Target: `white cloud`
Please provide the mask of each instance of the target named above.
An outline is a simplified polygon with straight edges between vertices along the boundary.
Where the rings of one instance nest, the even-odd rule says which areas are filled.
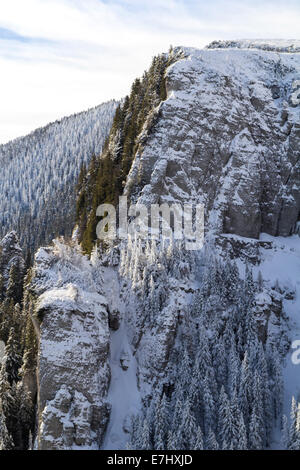
[[[0,0],[0,26],[26,38],[27,41],[0,39],[0,141],[4,142],[57,118],[95,105],[107,99],[123,97],[129,90],[132,80],[148,67],[152,55],[168,49],[169,45],[188,45],[201,47],[213,39],[245,37],[296,37],[298,29],[300,8],[296,1],[277,1],[243,2],[219,0],[210,3],[204,0],[27,0]]]

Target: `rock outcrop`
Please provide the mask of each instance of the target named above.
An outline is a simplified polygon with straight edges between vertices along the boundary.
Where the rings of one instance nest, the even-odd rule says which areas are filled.
[[[141,182],[135,198],[141,203],[183,202],[204,203],[207,219],[207,227],[217,233],[229,233],[257,239],[261,232],[286,236],[292,232],[299,217],[300,205],[300,105],[294,106],[292,98],[300,71],[300,56],[299,52],[279,53],[256,49],[225,48],[219,49],[198,50],[183,48],[181,53],[185,57],[168,68],[166,76],[167,98],[159,107],[159,117],[146,144],[140,145],[127,182],[125,193],[130,194],[131,189],[137,181]]]
[[[109,341],[107,301],[98,291],[93,281],[91,264],[75,248],[71,249],[56,242],[54,248],[40,249],[36,255],[32,281],[29,289],[36,298],[36,319],[39,325],[38,384],[38,415],[39,425],[37,443],[38,449],[52,449],[99,448],[108,419],[110,409],[105,399],[111,374],[108,365]]]
[[[125,193],[136,203],[203,203],[206,211],[206,231],[214,235],[216,251],[240,261],[243,266],[247,263],[259,264],[262,251],[272,250],[272,242],[258,240],[262,231],[274,236],[291,234],[299,218],[300,208],[300,138],[299,107],[292,103],[293,83],[300,75],[300,54],[290,47],[282,52],[239,45],[216,44],[205,50],[183,48],[174,52],[183,58],[168,68],[166,76],[167,98],[156,110],[155,123],[144,140],[141,134],[134,161],[125,186]],[[101,265],[93,265],[74,247],[69,248],[57,242],[53,248],[40,249],[36,257],[30,290],[36,301],[36,319],[39,323],[38,408],[39,427],[37,446],[42,449],[100,448],[110,413],[110,406],[122,409],[122,418],[130,396],[139,396],[143,404],[151,400],[155,386],[162,382],[177,338],[177,331],[189,327],[188,312],[192,297],[197,291],[203,270],[201,256],[171,251],[156,253],[155,248],[135,243],[111,251],[104,261],[106,276],[106,299],[101,291]],[[268,336],[278,342],[283,297],[275,288],[268,286],[269,292],[263,290],[256,298],[256,314],[260,337],[265,342]],[[222,305],[211,304],[211,308],[225,318]],[[126,443],[120,432],[108,442]],[[110,367],[114,368],[112,377],[121,376],[120,382],[110,382]],[[124,404],[121,390],[116,390],[116,383],[124,384]],[[124,422],[120,425],[127,434],[131,427]],[[118,343],[122,333],[124,345]],[[109,357],[110,343],[114,353]],[[119,283],[115,289],[112,281]]]

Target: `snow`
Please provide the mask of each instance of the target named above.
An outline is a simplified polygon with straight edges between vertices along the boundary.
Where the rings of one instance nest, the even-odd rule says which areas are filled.
[[[262,234],[260,238],[263,241],[271,241],[274,247],[270,250],[262,249],[263,261],[257,269],[261,270],[264,279],[274,285],[278,279],[280,288],[284,288],[289,291],[295,291],[295,299],[285,299],[283,303],[284,311],[288,315],[290,324],[290,334],[291,346],[293,341],[300,340],[300,238],[297,234],[287,238],[279,237],[272,237],[266,234]],[[288,418],[290,414],[291,404],[293,395],[300,402],[300,365],[293,364],[291,356],[295,351],[291,347],[286,358],[283,369],[284,385],[284,397],[283,412]],[[277,429],[273,448],[280,448],[279,433]]]
[[[39,433],[40,445],[44,448],[70,448],[75,443],[81,448],[97,448],[97,443],[101,437],[108,412],[106,401],[106,394],[109,384],[108,354],[109,346],[109,335],[107,302],[96,279],[95,266],[82,254],[79,246],[74,242],[64,245],[61,240],[55,240],[52,247],[42,248],[37,252],[31,287],[36,297],[35,313],[42,320],[40,325],[39,374],[40,391],[39,414],[43,413],[42,426]],[[100,412],[102,421],[99,420],[99,435],[94,430],[94,419],[99,419]]]
[[[215,48],[227,48],[250,49],[256,49],[270,51],[274,50],[280,52],[300,52],[300,40],[296,39],[240,39],[238,40],[214,41],[207,46],[208,49]]]
[[[261,261],[258,265],[252,267],[255,280],[260,270],[262,276],[268,287],[275,287],[277,281],[282,294],[278,294],[278,298],[283,297],[283,311],[287,315],[289,324],[289,330],[290,348],[284,362],[283,368],[284,390],[283,412],[289,419],[291,407],[292,397],[294,397],[300,401],[300,364],[297,365],[292,362],[292,354],[296,352],[292,347],[293,341],[300,341],[300,238],[297,234],[289,237],[274,237],[268,234],[262,233],[260,236],[260,242],[269,242],[269,248],[261,247],[259,249]],[[278,422],[273,434],[273,438],[272,449],[282,449],[280,423]],[[270,297],[265,291],[256,295],[256,301],[257,305],[267,305],[271,303]],[[257,243],[257,240],[238,236],[231,234],[222,234],[222,237],[247,242],[253,244]],[[236,259],[240,274],[243,278],[245,265],[242,260]],[[271,332],[272,324],[272,318],[269,319],[269,332]]]
[[[112,405],[112,409],[110,419],[102,447],[102,450],[121,450],[126,449],[126,444],[129,439],[129,434],[124,432],[124,425],[129,425],[131,416],[137,414],[141,408],[141,401],[137,383],[137,363],[132,351],[132,347],[129,343],[124,315],[125,313],[119,301],[119,308],[123,317],[121,323],[120,327],[117,331],[111,332],[110,347],[110,358],[111,380],[107,400]],[[120,299],[119,288],[119,283],[116,272],[112,269],[108,268],[104,272],[104,280],[110,292],[109,298],[115,299],[116,303]],[[124,352],[127,356],[127,362],[128,368],[125,372],[121,367],[120,359],[124,356]]]
[[[300,55],[297,48],[292,49],[293,53],[278,53],[275,47],[299,47],[299,41],[269,41],[269,50],[265,46],[266,40],[244,42],[236,46],[201,50],[187,47],[175,48],[175,54],[182,52],[182,58],[167,68],[167,99],[160,104],[160,118],[142,151],[137,153],[125,185],[125,194],[129,194],[139,176],[145,181],[137,194],[137,203],[146,204],[161,202],[203,204],[210,208],[208,216],[210,228],[219,233],[222,229],[223,217],[229,203],[236,213],[241,210],[245,213],[249,205],[256,200],[256,185],[251,189],[251,183],[260,180],[267,156],[272,152],[272,162],[276,161],[288,171],[287,145],[288,125],[299,122],[299,108],[288,105],[293,89],[292,85],[300,70]],[[281,89],[280,98],[273,98],[271,90],[275,83]],[[288,124],[281,125],[281,115],[284,109],[288,110]],[[265,106],[263,113],[252,104],[253,99]],[[216,197],[211,195],[208,178],[216,189]],[[219,154],[228,156],[230,160],[219,163]],[[228,96],[228,80],[233,94],[230,100]],[[284,198],[284,188],[282,183],[279,196]],[[249,129],[259,129],[260,137]],[[226,109],[226,119],[221,115]],[[271,141],[272,131],[276,140]],[[295,203],[291,199],[290,206]]]
[[[60,448],[59,440],[56,440],[55,437],[45,431],[45,422],[47,422],[48,416],[55,416],[57,420],[62,426],[65,434],[69,432],[73,433],[75,428],[85,427],[86,423],[86,416],[89,412],[90,404],[81,392],[75,391],[74,396],[70,396],[68,388],[63,384],[56,394],[55,398],[51,401],[49,401],[43,411],[43,423],[41,426],[41,431],[44,435],[44,440],[57,448]],[[67,414],[66,414],[56,407],[58,401],[72,401],[72,405]],[[91,435],[94,439],[94,441],[90,446],[86,445],[84,450],[97,450],[96,438],[91,431]],[[74,444],[67,450],[82,450],[82,446]]]
[[[64,118],[35,131],[27,136],[12,141],[4,145],[0,145],[0,195],[0,237],[10,230],[18,229],[22,243],[38,238],[37,233],[46,227],[46,243],[50,242],[54,231],[50,224],[54,224],[60,213],[62,225],[74,206],[72,201],[75,195],[74,186],[77,180],[82,162],[88,164],[93,154],[97,155],[101,152],[105,139],[109,132],[118,101],[110,101],[87,111]]]
[[[167,329],[171,334],[178,315],[175,306],[183,315],[193,288],[192,284],[182,285],[170,279],[168,309],[162,310],[158,323],[160,329],[156,335],[150,328],[144,332],[136,356],[132,346],[132,326],[136,327],[134,316],[135,312],[128,301],[125,309],[120,293],[120,281],[116,268],[99,266],[95,252],[90,262],[75,250],[72,254],[58,245],[55,252],[59,258],[54,270],[51,266],[52,259],[47,250],[40,250],[36,257],[36,263],[42,265],[38,268],[44,289],[49,284],[52,288],[41,294],[39,309],[76,310],[79,314],[73,319],[72,333],[78,333],[67,340],[59,343],[46,339],[43,347],[47,350],[48,360],[55,362],[68,350],[79,343],[76,338],[82,333],[81,342],[88,342],[84,328],[78,327],[81,317],[80,312],[101,310],[105,299],[109,299],[109,310],[119,312],[121,322],[117,331],[110,330],[110,348],[109,361],[111,377],[107,396],[102,396],[111,406],[111,414],[102,446],[103,450],[124,450],[129,439],[128,431],[131,416],[140,412],[147,385],[147,372],[155,369],[154,364],[165,357],[167,339],[164,335]],[[211,118],[218,109],[225,109],[221,94],[217,93],[216,86],[229,77],[240,85],[240,94],[232,104],[232,115],[238,115],[244,99],[253,97],[263,101],[270,101],[270,110],[275,112],[278,103],[272,100],[268,86],[272,86],[273,69],[280,63],[288,70],[282,77],[282,86],[289,90],[296,71],[300,70],[300,54],[283,54],[281,58],[275,50],[269,52],[244,44],[224,52],[217,49],[201,50],[182,48],[185,57],[169,68],[167,74],[173,88],[161,106],[162,112],[171,116],[172,126],[168,129],[165,118],[158,122],[155,136],[149,140],[142,156],[137,154],[127,182],[127,186],[136,179],[141,161],[149,160],[149,182],[141,191],[138,202],[151,202],[157,195],[156,187],[163,186],[162,201],[175,202],[195,201],[205,202],[205,195],[195,177],[195,188],[188,171],[193,164],[189,157],[195,150],[193,140],[204,121],[207,128],[214,126],[204,116],[198,127],[190,130],[186,115],[191,108],[198,119],[195,108],[213,111]],[[262,233],[261,240],[270,242],[270,248],[260,246],[261,264],[253,268],[256,279],[259,271],[269,287],[274,287],[278,278],[284,299],[284,310],[289,317],[291,345],[294,340],[300,340],[300,239],[297,235],[287,238],[276,238]],[[219,179],[219,186],[210,215],[210,223],[217,233],[222,208],[232,194],[234,205],[245,207],[242,195],[243,185],[236,184],[242,177],[247,184],[247,176],[259,167],[259,155],[263,155],[267,148],[255,141],[246,126],[239,130],[228,143],[229,159],[224,166]],[[292,348],[286,358],[283,371],[285,384],[284,413],[288,415],[292,396],[300,399],[300,370],[291,361]],[[126,264],[134,282],[126,286],[133,303],[135,281],[133,256],[131,252]],[[174,148],[167,139],[175,127],[183,139],[181,148]],[[269,133],[268,121],[259,111],[253,110],[257,125]],[[267,292],[259,293],[256,300],[258,306],[270,305],[272,301]],[[175,162],[179,166],[176,177],[168,173],[168,165]],[[224,236],[248,241],[250,245],[258,245],[257,240],[233,235]],[[274,434],[273,448],[280,448],[280,437],[278,428]],[[272,313],[269,324],[270,331],[274,327],[276,318]],[[238,157],[243,152],[246,163],[241,166]],[[237,263],[241,272],[246,266],[240,258]],[[195,72],[190,83],[190,70]],[[126,359],[126,367],[122,366],[122,359]],[[104,297],[97,292],[101,287]],[[295,290],[295,299],[289,294]],[[282,43],[280,47],[291,47]],[[155,376],[159,378],[159,367]],[[75,230],[73,240],[77,241]],[[149,380],[148,387],[154,386]]]
[[[102,306],[106,306],[107,303],[105,298],[97,293],[84,291],[73,284],[67,284],[64,288],[48,290],[40,296],[38,303],[38,307],[40,310],[49,308],[49,307],[58,309],[63,308],[64,311],[80,310],[84,312],[91,309],[95,312],[103,311]]]

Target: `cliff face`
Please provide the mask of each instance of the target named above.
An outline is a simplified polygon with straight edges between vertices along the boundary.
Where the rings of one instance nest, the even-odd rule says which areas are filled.
[[[262,231],[274,235],[290,235],[300,214],[300,159],[299,146],[300,140],[299,107],[292,103],[293,84],[300,74],[300,53],[278,53],[260,50],[220,49],[197,50],[183,49],[184,58],[168,68],[166,80],[168,98],[159,107],[159,119],[145,147],[137,153],[125,190],[130,193],[130,188],[137,180],[143,182],[138,193],[138,202],[204,202],[209,227],[219,233],[232,233],[243,236],[257,238]]]
[[[80,253],[58,243],[51,249],[40,249],[36,255],[33,277],[29,290],[36,298],[36,306],[34,322],[38,329],[39,341],[38,368],[38,419],[40,423],[37,444],[39,449],[68,449],[83,446],[87,448],[97,448],[97,443],[101,442],[103,432],[106,426],[109,413],[109,407],[105,400],[110,378],[110,373],[108,365],[109,339],[107,307],[106,299],[99,293],[92,276],[92,266]]]
[[[39,324],[38,409],[39,426],[37,445],[40,449],[69,448],[124,448],[131,432],[130,416],[144,409],[147,417],[151,414],[151,401],[157,390],[164,391],[172,401],[172,391],[183,378],[174,372],[184,361],[181,341],[190,349],[200,342],[214,354],[240,361],[245,353],[245,344],[232,346],[228,337],[237,327],[234,321],[240,322],[238,334],[249,335],[247,320],[239,319],[237,312],[250,312],[259,341],[285,354],[288,348],[285,336],[286,320],[284,312],[287,302],[293,302],[296,295],[287,271],[281,275],[280,262],[291,261],[293,252],[298,253],[298,237],[293,236],[291,246],[282,239],[278,243],[274,237],[291,235],[300,214],[300,140],[299,107],[292,102],[293,83],[300,75],[300,55],[296,52],[278,52],[219,44],[216,49],[198,50],[185,48],[181,50],[183,58],[168,68],[166,76],[167,98],[156,110],[157,119],[146,139],[141,134],[135,157],[124,190],[135,201],[142,203],[201,203],[205,204],[207,233],[217,235],[218,243],[212,247],[220,261],[214,264],[211,251],[204,249],[202,253],[184,252],[181,248],[156,246],[135,241],[113,247],[101,258],[94,252],[89,262],[75,246],[67,247],[58,241],[53,248],[41,249],[36,256],[30,290],[36,299],[35,324]],[[245,259],[259,266],[254,268],[255,281],[261,268],[264,278],[246,307],[242,306],[246,289],[254,283],[250,276],[245,282]],[[215,383],[207,371],[202,386],[219,390],[218,368]],[[237,261],[238,268],[230,266],[221,276],[219,262],[227,262],[227,255]],[[218,351],[213,340],[226,333],[224,355]],[[280,380],[270,379],[275,395],[280,387]],[[197,334],[205,318],[205,339]],[[235,347],[240,348],[239,359],[233,359]],[[262,231],[270,234],[259,241]],[[294,273],[298,272],[297,256]],[[238,284],[237,292],[230,291]]]

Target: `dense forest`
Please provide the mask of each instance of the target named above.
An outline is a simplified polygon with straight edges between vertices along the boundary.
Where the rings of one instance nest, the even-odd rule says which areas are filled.
[[[130,94],[120,104],[114,101],[38,130],[29,136],[0,147],[0,160],[4,169],[0,179],[1,205],[0,234],[10,231],[0,242],[0,450],[48,448],[102,448],[118,445],[122,448],[143,450],[260,450],[272,448],[276,432],[276,445],[289,450],[300,450],[300,405],[297,395],[291,403],[290,417],[286,416],[283,369],[290,346],[290,318],[286,308],[296,300],[297,286],[272,278],[269,271],[288,260],[294,270],[291,258],[299,255],[293,233],[291,246],[285,245],[281,236],[279,242],[258,240],[231,233],[212,234],[201,252],[186,251],[183,242],[131,239],[109,246],[96,244],[96,208],[102,203],[117,203],[126,183],[136,154],[142,152],[160,117],[160,104],[167,99],[166,69],[182,57],[182,51],[170,49],[169,53],[154,57],[149,70],[133,83]],[[236,174],[250,154],[242,154],[241,148],[249,148],[247,137],[243,133]],[[202,74],[203,58],[192,65],[191,78]],[[129,194],[134,199],[143,183],[137,175]],[[66,235],[45,248],[41,248],[32,261],[33,252],[56,235]],[[274,264],[261,271],[263,249],[267,260],[274,256]],[[208,66],[206,83],[214,87],[216,77]],[[227,173],[230,169],[227,162],[220,181],[228,190]],[[44,391],[44,409],[38,397],[42,387],[51,389]],[[225,93],[231,80],[222,76]],[[76,223],[78,237],[69,237]],[[40,341],[43,322],[44,326],[44,344]],[[53,328],[53,317],[61,327]],[[43,350],[43,363],[37,364]],[[116,392],[114,379],[121,386]],[[67,358],[62,366],[59,357]]]
[[[24,292],[24,287],[31,273],[26,271],[25,261],[15,232],[11,232],[4,238],[0,244],[0,340],[6,345],[0,371],[0,450],[7,450],[14,449],[19,450],[31,448],[35,425],[36,387],[31,386],[34,381],[37,357],[37,340],[31,317],[32,311],[32,303],[29,299],[29,293]]]
[[[25,137],[20,138],[0,146],[0,163],[1,167],[0,182],[0,237],[4,236],[9,230],[16,230],[20,237],[20,241],[25,253],[32,255],[39,246],[49,243],[55,236],[62,235],[70,236],[75,220],[75,186],[81,166],[90,162],[92,156],[101,152],[105,140],[109,132],[115,110],[119,103],[113,100],[85,112],[68,117],[37,130]]]

